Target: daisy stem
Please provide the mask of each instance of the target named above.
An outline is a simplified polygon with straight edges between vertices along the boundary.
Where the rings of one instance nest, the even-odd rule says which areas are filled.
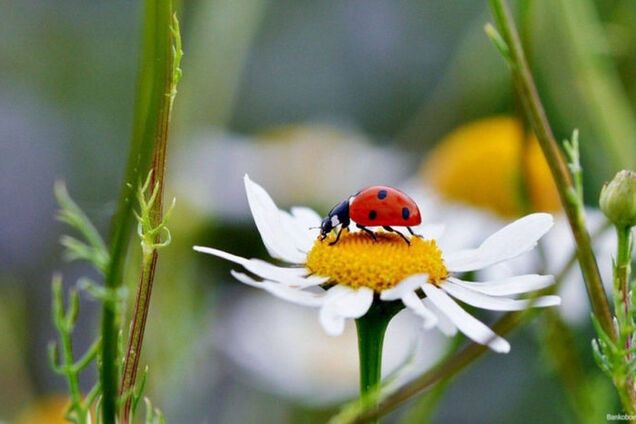
[[[430,388],[440,381],[450,379],[489,350],[487,346],[475,343],[471,343],[459,352],[430,369],[419,377],[403,386],[394,393],[387,396],[380,404],[365,408],[356,415],[345,422],[349,424],[358,424],[371,422],[392,411],[405,402],[422,391]],[[528,317],[536,315],[536,311],[530,309],[520,312],[510,312],[504,315],[493,327],[493,331],[498,334],[504,335],[516,327]]]
[[[576,188],[566,162],[555,138],[543,107],[510,10],[505,0],[489,0],[494,18],[501,35],[490,25],[485,29],[510,66],[514,83],[525,112],[534,130],[550,169],[577,245],[577,255],[587,288],[593,311],[605,331],[612,339],[616,339],[616,333],[613,325],[609,304],[591,245],[591,240],[585,225],[584,206]]]
[[[356,325],[358,341],[360,376],[360,389],[363,402],[368,402],[370,410],[374,410],[378,403],[380,397],[383,343],[386,330],[391,319],[399,310],[399,308],[393,308],[391,304],[383,305],[384,302],[378,302],[374,301],[368,312],[360,318],[356,319]],[[377,419],[369,422],[380,422]]]

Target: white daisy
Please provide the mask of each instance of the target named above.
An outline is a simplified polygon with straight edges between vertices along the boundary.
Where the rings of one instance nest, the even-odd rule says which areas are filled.
[[[453,335],[458,330],[474,341],[488,346],[495,351],[504,353],[510,351],[510,345],[484,324],[465,311],[453,298],[476,307],[500,311],[522,310],[532,306],[543,307],[561,304],[559,296],[543,296],[532,300],[507,297],[545,288],[553,283],[553,277],[533,274],[522,275],[493,281],[471,282],[461,280],[454,274],[478,270],[513,258],[532,249],[553,224],[551,215],[543,213],[528,215],[499,230],[476,248],[442,253],[435,240],[415,237],[408,246],[397,234],[378,232],[376,242],[362,232],[344,233],[337,244],[331,245],[334,234],[324,240],[317,239],[317,232],[309,228],[319,226],[322,218],[313,210],[302,207],[291,208],[291,213],[279,209],[265,190],[245,176],[244,181],[250,209],[265,246],[272,257],[291,265],[279,266],[257,259],[247,259],[214,248],[195,246],[195,250],[220,257],[240,265],[259,280],[242,272],[232,271],[232,275],[241,282],[265,290],[278,297],[301,305],[318,308],[320,321],[327,334],[338,335],[343,332],[346,319],[363,317],[375,301],[400,301],[422,319],[424,328],[438,327],[444,334]]]

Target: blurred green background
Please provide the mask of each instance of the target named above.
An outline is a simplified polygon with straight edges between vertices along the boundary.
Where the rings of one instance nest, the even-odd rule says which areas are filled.
[[[166,196],[178,198],[172,222],[173,244],[162,252],[145,347],[146,359],[150,366],[149,394],[171,422],[322,422],[333,406],[310,406],[252,377],[226,351],[227,319],[238,300],[252,292],[229,280],[227,264],[193,255],[192,244],[210,244],[243,255],[266,258],[248,214],[240,178],[246,171],[270,190],[281,207],[307,203],[324,213],[337,201],[362,186],[378,182],[396,184],[414,175],[425,153],[449,131],[476,118],[519,112],[505,65],[482,31],[490,18],[486,2],[470,0],[338,1],[192,0],[180,5],[184,47],[183,78],[175,105]],[[141,2],[32,1],[0,0],[0,327],[0,420],[12,420],[45,398],[65,392],[64,380],[49,370],[45,347],[55,336],[50,319],[50,282],[53,272],[62,271],[68,286],[85,274],[96,278],[87,265],[63,262],[57,239],[66,229],[54,219],[53,181],[63,179],[76,200],[106,235],[123,172],[131,129],[140,36]],[[601,184],[621,167],[633,167],[636,160],[634,105],[636,94],[636,5],[633,1],[531,0],[513,2],[539,88],[558,139],[568,138],[573,128],[580,128],[587,200],[594,205]],[[566,396],[530,326],[512,336],[513,353],[505,356],[491,354],[460,376],[442,398],[434,422],[535,422],[537,410],[546,422],[576,420],[564,404]],[[99,323],[98,304],[84,297],[76,344],[79,351],[89,345]],[[598,377],[589,347],[592,331],[587,324],[576,328],[575,337],[592,380]],[[601,378],[592,389],[601,403],[614,404]],[[259,319],[256,313],[243,318],[239,327]],[[134,285],[135,256],[133,250],[129,283]],[[85,375],[86,388],[96,376]]]

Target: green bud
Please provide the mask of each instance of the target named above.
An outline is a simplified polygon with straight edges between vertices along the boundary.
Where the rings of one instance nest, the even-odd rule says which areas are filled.
[[[600,200],[600,207],[603,212],[612,223],[618,226],[632,227],[636,225],[636,173],[628,170],[619,171],[611,182],[605,184],[601,191]]]

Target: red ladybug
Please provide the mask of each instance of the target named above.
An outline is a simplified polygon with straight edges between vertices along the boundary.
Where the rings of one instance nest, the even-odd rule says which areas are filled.
[[[415,235],[410,227],[421,224],[421,216],[418,206],[408,195],[397,189],[386,186],[372,186],[361,191],[336,205],[322,221],[320,234],[321,240],[325,239],[329,233],[339,225],[341,226],[336,238],[331,244],[337,243],[343,230],[349,226],[352,220],[356,226],[370,235],[376,240],[375,233],[366,227],[381,226],[387,231],[398,233],[410,245],[409,241],[401,232],[394,230],[392,226],[405,226],[411,235]]]

